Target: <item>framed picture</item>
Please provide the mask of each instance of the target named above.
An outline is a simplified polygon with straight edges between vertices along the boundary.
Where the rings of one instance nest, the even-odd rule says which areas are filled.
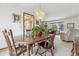
[[[39,20],[36,20],[36,25],[39,25],[40,24]]]
[[[16,22],[20,20],[20,15],[14,14],[13,15],[13,22]]]
[[[67,28],[74,28],[74,23],[67,23]]]

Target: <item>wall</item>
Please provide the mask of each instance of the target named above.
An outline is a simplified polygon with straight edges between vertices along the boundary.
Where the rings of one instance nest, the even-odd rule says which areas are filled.
[[[67,23],[74,23],[75,24],[75,28],[78,29],[79,29],[79,15],[75,16],[73,16],[65,18],[55,20],[49,21],[45,21],[43,22],[47,22],[48,27],[50,27],[50,23],[54,23],[61,22],[64,24],[64,31],[68,30],[67,29]],[[51,17],[51,19],[52,19],[52,18]]]
[[[25,10],[23,10],[23,9],[19,7],[14,4],[0,4],[0,48],[3,48],[7,46],[5,40],[4,36],[3,35],[2,31],[4,28],[8,29],[12,29],[14,36],[22,35],[22,23],[18,22],[17,23],[13,23],[13,19],[12,15],[13,13],[18,14],[20,14],[21,15],[21,19],[22,21],[22,17],[23,11],[27,11]]]

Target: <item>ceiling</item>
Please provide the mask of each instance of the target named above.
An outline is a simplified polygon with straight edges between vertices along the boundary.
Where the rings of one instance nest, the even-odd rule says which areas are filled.
[[[66,17],[72,16],[79,15],[79,3],[16,3],[15,5],[19,7],[23,8],[29,11],[34,14],[37,9],[38,8],[42,7],[43,11],[44,9],[45,15],[44,19],[45,21],[52,20],[53,20]]]

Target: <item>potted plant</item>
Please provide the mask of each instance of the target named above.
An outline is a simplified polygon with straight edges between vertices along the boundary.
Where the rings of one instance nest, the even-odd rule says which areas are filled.
[[[57,26],[56,25],[52,25],[51,30],[50,28],[49,33],[54,34],[52,33],[56,33],[57,29]]]
[[[37,26],[35,26],[32,28],[32,32],[34,35],[34,37],[41,37],[44,32],[46,31],[44,27],[41,25]]]

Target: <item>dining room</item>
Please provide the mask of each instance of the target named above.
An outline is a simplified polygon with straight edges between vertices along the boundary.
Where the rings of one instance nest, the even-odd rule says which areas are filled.
[[[79,20],[78,21],[79,17],[79,13],[78,15],[79,12],[77,8],[78,6],[79,8],[79,4],[77,3],[69,4],[71,3],[65,3],[67,4],[63,3],[10,3],[12,4],[8,3],[4,3],[0,4],[0,34],[0,56],[72,56],[72,54],[75,54],[76,54],[75,50],[72,50],[76,47],[77,48],[79,47],[75,46],[74,45],[76,41],[73,40],[77,39],[74,37],[77,37],[78,40],[79,34],[79,28],[78,24]],[[78,55],[78,52],[77,54]],[[76,55],[73,55],[74,56]]]

